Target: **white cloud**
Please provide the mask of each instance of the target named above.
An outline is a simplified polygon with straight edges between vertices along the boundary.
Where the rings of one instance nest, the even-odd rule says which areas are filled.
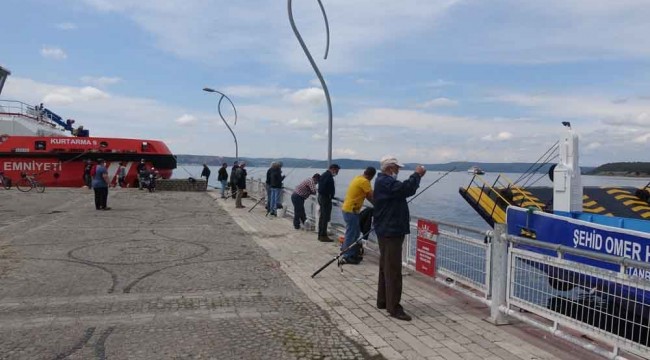
[[[182,116],[175,120],[177,124],[181,125],[182,126],[191,126],[197,123],[197,119],[195,116],[187,114],[183,114]]]
[[[76,103],[90,102],[109,98],[110,95],[96,88],[87,86],[87,87],[78,88],[74,87],[66,87],[62,86],[60,87],[51,87],[45,94],[42,99],[43,102],[49,105],[68,105]]]
[[[323,104],[325,102],[325,98],[324,91],[319,88],[312,87],[308,88],[299,90],[287,95],[286,99],[295,104],[299,104],[312,105],[314,106]]]
[[[482,137],[481,140],[488,141],[503,141],[510,140],[513,136],[513,134],[509,132],[500,132],[496,135],[490,134]]]
[[[446,107],[456,106],[458,105],[458,101],[443,97],[440,97],[424,102],[417,107],[424,108]]]
[[[645,134],[638,136],[632,139],[632,142],[636,143],[645,144],[650,144],[650,133],[645,133]]]
[[[146,31],[152,34],[158,47],[182,57],[223,65],[251,60],[291,67],[292,71],[312,71],[289,27],[286,12],[286,3],[274,1],[256,0],[240,1],[212,0],[188,2],[184,0],[167,0],[163,2],[154,0],[83,0],[86,4],[99,11],[117,12],[129,18]],[[330,71],[355,68],[368,65],[358,61],[366,52],[381,44],[435,27],[442,16],[460,0],[444,0],[432,2],[409,0],[405,3],[391,0],[359,0],[352,2],[344,0],[332,0],[324,4],[332,27],[331,49],[328,61],[322,61],[325,45],[324,25],[320,9],[311,2],[294,2],[294,14],[298,28],[317,61]]]
[[[333,155],[336,156],[344,156],[348,157],[350,156],[354,156],[358,154],[355,150],[347,148],[338,148],[334,150],[333,151]]]
[[[67,57],[67,55],[63,49],[56,47],[43,46],[41,49],[41,55],[45,58],[47,58],[57,60],[65,60]]]
[[[110,77],[102,76],[98,77],[88,76],[83,76],[81,79],[82,82],[90,84],[96,86],[101,87],[105,87],[109,85],[113,85],[118,83],[122,81],[122,79],[118,77]]]
[[[56,28],[60,29],[61,30],[75,30],[77,29],[77,25],[73,23],[69,22],[62,22],[64,23],[60,23],[56,24]]]
[[[563,94],[540,94],[532,95],[521,93],[507,93],[488,98],[489,101],[501,102],[530,108],[539,114],[583,120],[597,120],[606,125],[613,126],[619,126],[650,127],[650,104],[644,101],[631,99],[623,103],[614,103],[607,97],[600,95],[587,95],[583,94],[577,95],[569,93]]]
[[[286,125],[292,128],[298,129],[302,129],[307,130],[314,129],[318,126],[317,125],[314,121],[296,118],[286,121]]]

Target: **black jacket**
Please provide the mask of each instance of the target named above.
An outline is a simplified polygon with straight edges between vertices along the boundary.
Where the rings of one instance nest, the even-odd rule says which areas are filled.
[[[332,173],[328,170],[321,174],[318,184],[318,194],[322,196],[329,197],[331,200],[335,195],[335,184]]]
[[[235,173],[232,179],[230,179],[234,182],[238,189],[246,189],[246,184],[247,172],[244,168],[238,167],[235,171]]]
[[[233,165],[231,171],[229,183],[235,185],[236,185],[236,181],[235,178],[237,170],[240,167],[237,165]]]
[[[216,180],[220,181],[224,180],[228,180],[228,175],[227,171],[225,167],[221,167],[218,172],[218,179]]]
[[[268,174],[268,178],[269,184],[271,188],[282,188],[283,184],[282,183],[284,178],[282,174],[281,168],[277,167],[273,168],[270,168]]]
[[[406,180],[402,182],[382,173],[379,173],[375,182],[373,197],[374,199],[374,214],[375,231],[377,235],[383,237],[398,236],[402,236],[410,233],[410,214],[406,198],[414,195],[418,188],[421,178],[419,174],[414,173]]]
[[[211,173],[210,169],[206,166],[204,166],[200,176],[208,178],[209,177]]]

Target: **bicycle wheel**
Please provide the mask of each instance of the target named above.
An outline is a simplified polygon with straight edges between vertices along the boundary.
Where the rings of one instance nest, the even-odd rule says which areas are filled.
[[[37,192],[42,193],[45,191],[45,186],[37,182],[34,182],[34,187],[36,188]]]
[[[31,183],[28,179],[24,178],[20,178],[16,184],[16,188],[20,191],[23,192],[27,192],[31,191],[33,187]]]

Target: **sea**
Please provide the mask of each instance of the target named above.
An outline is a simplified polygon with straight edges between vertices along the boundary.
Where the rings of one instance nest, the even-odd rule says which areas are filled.
[[[445,176],[443,171],[428,171],[421,182],[418,193],[434,182],[439,181],[426,190],[409,204],[411,215],[436,220],[473,227],[483,231],[491,228],[459,194],[459,187],[467,187],[472,179],[473,175],[465,171],[451,172]],[[582,175],[583,186],[617,186],[642,187],[648,184],[650,178],[642,178],[599,176],[590,176]],[[312,176],[316,173],[322,173],[325,169],[303,168],[282,168],[285,176],[284,187],[292,188],[307,178]],[[354,177],[363,173],[363,169],[341,169],[335,179],[336,197],[343,199],[349,183]],[[203,166],[191,165],[180,165],[174,171],[173,178],[186,178],[190,177],[198,178]],[[535,174],[528,180],[528,185],[541,186],[553,186],[550,180],[546,174]],[[509,173],[502,174],[496,173],[487,173],[481,176],[487,183],[492,184],[500,174],[513,181],[519,178],[523,174]],[[248,177],[265,181],[267,168],[247,167]],[[218,167],[211,167],[211,175],[208,184],[215,187],[221,187],[217,180]],[[413,170],[401,170],[398,179],[407,179]],[[333,221],[338,217],[333,213]]]

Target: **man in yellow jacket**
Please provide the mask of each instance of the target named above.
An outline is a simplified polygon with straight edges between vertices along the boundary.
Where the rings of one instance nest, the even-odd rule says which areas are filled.
[[[346,224],[345,240],[340,250],[342,250],[350,246],[360,238],[360,218],[359,214],[366,199],[371,202],[373,201],[373,193],[370,181],[374,178],[377,170],[373,167],[367,167],[363,174],[356,177],[352,180],[347,190],[345,198],[342,207],[342,212],[344,220]],[[347,251],[341,258],[341,263],[354,264],[358,264],[362,259],[359,252],[359,246],[354,246]]]

